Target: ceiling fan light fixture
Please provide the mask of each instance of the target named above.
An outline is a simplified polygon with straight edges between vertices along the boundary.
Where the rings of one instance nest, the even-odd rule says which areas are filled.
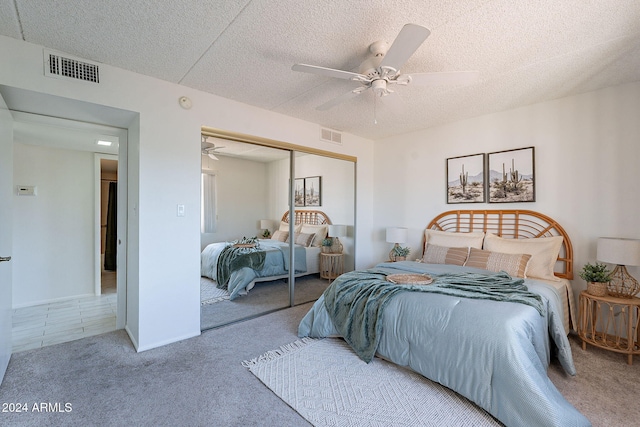
[[[386,80],[382,79],[377,79],[379,80],[374,80],[371,84],[371,88],[375,94],[376,96],[381,97],[387,95],[389,92],[387,88],[387,84]]]
[[[214,160],[219,160],[215,155],[211,153],[207,153],[208,157]]]

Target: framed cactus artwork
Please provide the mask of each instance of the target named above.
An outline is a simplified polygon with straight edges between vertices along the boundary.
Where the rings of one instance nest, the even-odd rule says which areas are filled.
[[[447,159],[447,203],[451,204],[456,203],[484,203],[486,191],[485,157],[484,153],[477,154],[450,158]]]
[[[535,174],[534,147],[527,147],[525,148],[488,153],[489,185],[489,203],[530,202],[535,202]]]

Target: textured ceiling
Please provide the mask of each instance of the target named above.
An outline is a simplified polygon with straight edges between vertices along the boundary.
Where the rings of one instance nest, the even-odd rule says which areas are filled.
[[[377,0],[357,1],[335,0],[220,0],[216,1],[120,0],[93,2],[78,0],[0,0],[0,33],[86,59],[127,69],[374,140],[467,118],[634,81],[640,81],[640,0],[455,0]],[[398,87],[395,103],[384,97],[375,104],[371,90],[324,112],[314,108],[357,87],[358,83],[291,71],[291,66],[298,62],[357,72],[371,42],[382,40],[392,43],[406,22],[429,27],[431,34],[400,71],[407,73],[467,70],[479,70],[480,80],[467,86],[422,87],[414,86]]]

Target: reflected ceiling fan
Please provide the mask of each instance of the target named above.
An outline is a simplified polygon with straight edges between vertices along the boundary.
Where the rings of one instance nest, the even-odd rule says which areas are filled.
[[[358,73],[305,64],[296,64],[292,66],[292,70],[330,77],[351,80],[360,83],[360,86],[317,107],[318,110],[327,110],[370,89],[375,95],[374,99],[394,93],[391,87],[395,85],[411,85],[430,86],[451,84],[453,85],[470,84],[478,79],[478,71],[460,71],[401,74],[400,69],[426,39],[431,32],[426,28],[415,24],[405,24],[391,46],[383,41],[373,42],[368,49],[373,55],[361,63]]]
[[[207,155],[209,157],[214,160],[220,160],[215,156],[214,152],[219,149],[226,148],[223,146],[217,146],[213,143],[207,141],[208,137],[209,136],[201,135],[201,152],[203,155]]]

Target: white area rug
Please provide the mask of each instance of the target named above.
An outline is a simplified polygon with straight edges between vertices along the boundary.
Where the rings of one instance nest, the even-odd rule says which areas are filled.
[[[279,397],[315,426],[489,426],[500,426],[501,424],[480,408],[456,393],[413,372],[378,358],[367,364],[360,359],[342,339],[330,338],[315,340],[306,338],[242,363],[258,378]]]
[[[230,295],[227,291],[222,289],[218,289],[214,281],[210,279],[205,277],[201,277],[201,305],[206,305],[216,303],[222,301],[229,300]]]

